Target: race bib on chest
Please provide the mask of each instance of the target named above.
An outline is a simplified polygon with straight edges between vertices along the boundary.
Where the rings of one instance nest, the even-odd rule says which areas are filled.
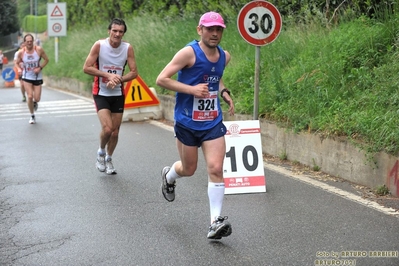
[[[29,72],[35,70],[33,69],[39,66],[39,65],[37,61],[29,61],[24,64],[27,71]]]
[[[109,73],[116,74],[117,74],[121,75],[122,73],[122,68],[116,66],[104,65],[103,68],[103,70]],[[108,78],[102,77],[101,80],[102,83],[108,83]]]
[[[205,98],[199,98],[194,96],[193,105],[192,119],[195,121],[210,121],[215,120],[218,116],[218,92],[216,91],[211,91],[209,97]]]

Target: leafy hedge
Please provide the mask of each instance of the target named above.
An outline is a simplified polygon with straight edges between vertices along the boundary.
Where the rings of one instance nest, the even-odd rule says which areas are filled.
[[[46,31],[47,29],[47,15],[37,16],[29,15],[25,17],[23,21],[22,28],[27,32],[36,32],[41,33]]]

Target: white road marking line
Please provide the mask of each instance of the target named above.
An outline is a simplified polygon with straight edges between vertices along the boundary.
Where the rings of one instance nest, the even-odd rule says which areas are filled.
[[[70,100],[48,101],[39,102],[39,109],[36,114],[40,116],[50,115],[54,117],[63,117],[80,116],[97,115],[93,102],[88,100],[80,99],[74,99]],[[0,105],[0,118],[2,121],[19,120],[26,119],[28,111],[26,103],[15,103],[13,104],[4,104]]]

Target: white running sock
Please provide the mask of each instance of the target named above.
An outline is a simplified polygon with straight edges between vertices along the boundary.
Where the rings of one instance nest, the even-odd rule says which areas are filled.
[[[182,177],[178,175],[175,170],[175,167],[176,161],[171,167],[169,171],[166,175],[167,182],[170,184],[173,184],[177,178],[181,178]]]
[[[105,155],[106,152],[105,149],[103,149],[99,148],[97,153],[99,154],[97,155]]]
[[[210,207],[211,223],[214,221],[215,217],[220,216],[221,214],[224,196],[225,188],[225,184],[223,183],[216,183],[208,182],[208,195]]]

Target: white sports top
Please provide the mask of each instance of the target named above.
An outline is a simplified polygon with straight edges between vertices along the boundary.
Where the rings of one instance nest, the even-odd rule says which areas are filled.
[[[122,76],[124,72],[127,63],[129,43],[122,41],[118,48],[113,48],[109,42],[109,38],[98,41],[100,42],[100,50],[99,54],[97,68],[101,71],[117,74]],[[119,84],[113,89],[107,89],[106,85],[109,79],[100,77],[97,81],[96,79],[93,90],[94,94],[105,96],[119,96],[124,94],[123,89],[123,85]],[[99,88],[99,90],[96,89]]]
[[[34,73],[34,68],[39,67],[40,60],[41,58],[38,54],[36,50],[36,46],[35,45],[33,52],[34,53],[29,54],[25,49],[21,50],[23,53],[22,59],[23,65],[22,77],[23,79],[34,80],[42,80],[42,73],[41,71],[37,74]]]

